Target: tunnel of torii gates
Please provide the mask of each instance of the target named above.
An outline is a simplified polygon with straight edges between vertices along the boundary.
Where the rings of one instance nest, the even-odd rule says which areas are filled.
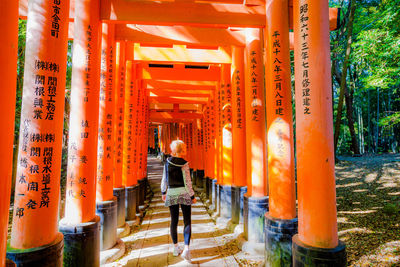
[[[160,149],[163,156],[170,154],[169,145],[172,140],[182,139],[188,146],[187,158],[192,169],[194,185],[204,189],[218,215],[244,225],[244,234],[250,244],[265,244],[266,266],[346,266],[345,245],[338,240],[335,189],[329,31],[337,28],[340,11],[328,7],[328,0],[215,0],[167,2],[114,0],[22,0],[18,1],[0,0],[1,41],[0,46],[1,115],[0,186],[0,265],[39,266],[98,266],[100,251],[112,248],[117,242],[117,229],[135,219],[146,198],[148,150]],[[11,239],[6,243],[11,182],[16,85],[19,18],[27,20],[27,31],[22,106]],[[61,160],[67,60],[67,42],[73,39],[72,72],[65,213],[59,222]],[[291,48],[294,52],[297,177],[297,210],[294,164],[290,53]]]

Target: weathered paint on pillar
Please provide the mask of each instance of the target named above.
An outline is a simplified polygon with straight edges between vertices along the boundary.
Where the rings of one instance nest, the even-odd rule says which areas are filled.
[[[221,68],[221,93],[222,115],[222,176],[222,185],[232,185],[233,179],[233,173],[232,134],[232,104],[231,106],[232,96],[231,81],[230,66],[225,64]]]
[[[114,116],[116,120],[115,135],[115,162],[114,167],[115,167],[113,183],[114,188],[122,188],[122,176],[123,154],[123,142],[124,120],[124,107],[125,85],[125,42],[116,42],[116,60],[115,79],[114,84],[115,90],[116,108]]]
[[[266,40],[267,44],[266,61],[266,96],[267,118],[268,154],[268,171],[269,193],[269,215],[275,218],[288,220],[296,217],[295,196],[294,161],[293,129],[292,112],[291,77],[290,55],[289,44],[289,13],[287,0],[273,0],[268,2],[267,6]]]
[[[113,191],[114,155],[113,147],[114,117],[114,98],[115,96],[113,84],[114,44],[114,25],[105,23],[102,23],[102,30],[101,63],[100,83],[99,114],[98,152],[97,173],[96,200],[99,201],[105,201],[113,199]]]
[[[261,29],[256,29],[248,28],[246,31],[245,68],[245,88],[246,136],[247,164],[247,185],[248,187],[247,192],[248,196],[259,197],[268,195],[267,185],[266,146],[265,112],[264,83],[264,79],[262,45]]]
[[[247,186],[246,171],[246,130],[245,107],[244,64],[244,48],[234,46],[232,50],[231,81],[232,79],[232,111],[233,151],[232,149],[233,155],[233,184],[236,186]]]
[[[332,111],[332,94],[331,81],[328,1],[310,0],[296,0],[294,4],[294,41],[296,92],[296,135],[297,157],[298,205],[299,229],[299,239],[307,245],[322,248],[333,248],[338,245],[334,159]]]
[[[16,93],[17,58],[18,50],[18,1],[2,1],[0,4],[0,22],[2,26],[0,33],[3,39],[0,43],[0,61],[3,65],[0,72],[1,90],[2,98],[0,104],[0,111],[2,115],[0,121],[2,128],[0,139],[0,158],[2,159],[0,162],[0,194],[2,198],[0,202],[0,266],[5,266],[6,245],[8,228],[9,212],[9,207],[11,191],[12,171],[13,146],[14,134],[15,105]]]
[[[125,95],[124,118],[124,142],[123,163],[123,178],[122,176],[123,185],[126,187],[134,186],[136,183],[134,174],[133,163],[133,143],[134,123],[133,116],[135,109],[135,100],[137,95],[137,91],[135,87],[135,78],[136,66],[132,60],[127,60],[126,63],[125,88]],[[131,45],[127,44],[127,54],[130,49]]]
[[[35,0],[37,1],[29,1],[29,10],[28,17],[22,107],[18,162],[16,181],[13,224],[11,236],[11,247],[19,249],[26,249],[43,246],[55,241],[58,233],[58,216],[60,189],[60,178],[62,150],[62,140],[66,71],[69,5],[69,1],[53,3],[53,1]],[[12,62],[2,62],[6,64],[15,64]],[[6,88],[11,91],[15,88]],[[10,77],[15,79],[15,74]]]
[[[65,219],[67,223],[74,224],[92,221],[95,217],[96,183],[98,127],[99,95],[100,55],[100,37],[101,29],[99,21],[99,12],[95,12],[99,7],[99,2],[94,0],[91,1],[75,0],[75,9],[80,11],[75,13],[72,70],[71,101],[71,110],[70,119],[67,181],[66,196]]]

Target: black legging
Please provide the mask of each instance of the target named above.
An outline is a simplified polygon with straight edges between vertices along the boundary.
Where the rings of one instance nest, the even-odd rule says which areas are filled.
[[[191,236],[191,206],[189,205],[184,205],[180,204],[183,215],[184,221],[184,239],[185,245],[189,245]],[[177,233],[177,229],[179,217],[179,204],[175,205],[169,206],[171,216],[171,220],[170,229],[172,239],[174,244],[178,243]]]

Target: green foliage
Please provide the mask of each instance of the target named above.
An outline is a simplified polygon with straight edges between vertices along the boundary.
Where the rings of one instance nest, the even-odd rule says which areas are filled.
[[[356,0],[356,7],[352,38],[349,70],[346,79],[348,89],[352,95],[354,125],[359,139],[366,140],[361,145],[366,147],[369,152],[387,151],[400,143],[400,134],[395,134],[400,131],[400,95],[398,91],[400,83],[400,0]],[[342,65],[345,53],[349,0],[330,0],[330,7],[342,7],[342,26],[338,31],[331,33],[332,63],[341,73]],[[342,114],[342,125],[339,140],[338,153],[348,153],[350,148],[350,137],[346,114]],[[334,115],[337,106],[339,91],[339,83],[334,78]],[[363,122],[360,126],[360,117]],[[358,127],[362,127],[360,132]]]

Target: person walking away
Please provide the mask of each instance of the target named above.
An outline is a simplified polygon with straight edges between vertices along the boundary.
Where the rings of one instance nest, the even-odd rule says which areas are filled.
[[[191,235],[191,204],[196,203],[190,175],[189,163],[184,158],[186,155],[186,146],[184,142],[180,140],[176,140],[170,143],[171,153],[171,157],[167,158],[164,168],[161,184],[162,199],[165,203],[165,206],[169,207],[171,219],[170,230],[171,237],[174,244],[173,256],[177,256],[182,252],[181,258],[182,257],[189,262],[191,261],[191,257],[189,247]],[[180,206],[183,214],[184,224],[184,242],[185,244],[183,252],[181,250],[178,245],[177,230],[179,215],[179,206]]]

